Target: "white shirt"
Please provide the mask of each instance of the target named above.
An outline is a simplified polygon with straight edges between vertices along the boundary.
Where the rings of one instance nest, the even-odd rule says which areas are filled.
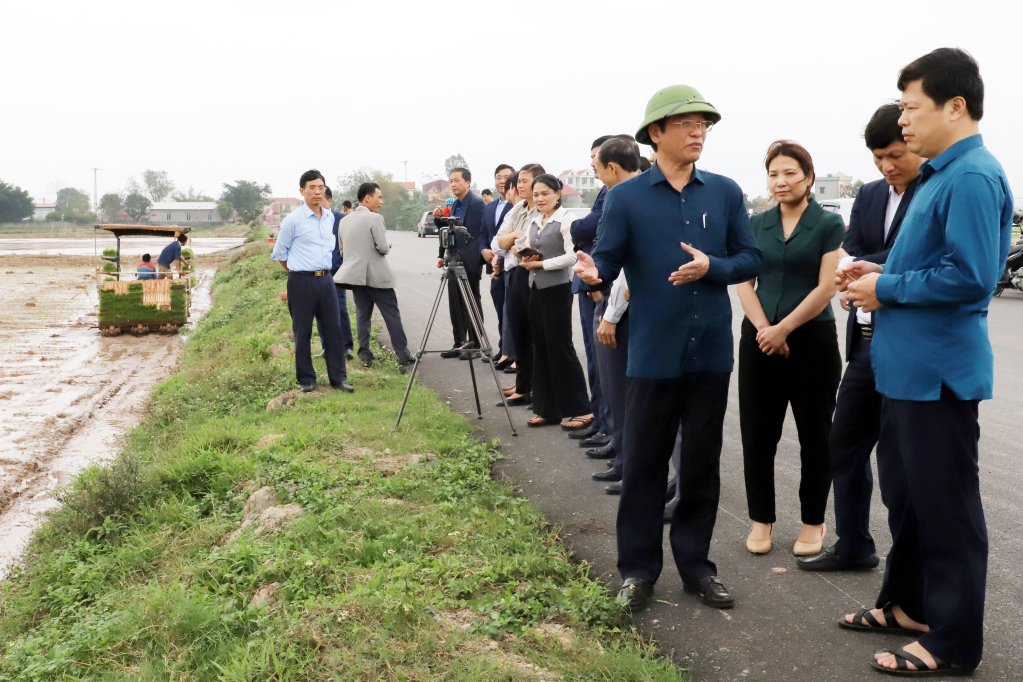
[[[628,307],[629,302],[625,298],[625,292],[628,286],[624,269],[622,269],[612,286],[611,290],[608,296],[606,306],[601,319],[611,323],[617,324],[624,315]]]
[[[891,227],[904,195],[905,191],[901,194],[895,192],[894,186],[889,185],[888,197],[884,227],[884,231],[885,241],[887,241]],[[863,326],[869,326],[871,323],[871,314],[863,312],[860,308],[856,308],[856,318],[858,323]],[[841,259],[839,266],[842,267],[856,259],[851,256]]]
[[[501,225],[491,244],[491,250],[502,258],[506,272],[517,266],[519,262],[511,249],[505,250],[500,248],[498,242],[500,237],[515,231],[528,231],[529,226],[537,212],[535,208],[529,208],[524,199],[515,205],[504,217]],[[521,249],[524,236],[516,239],[516,245]]]

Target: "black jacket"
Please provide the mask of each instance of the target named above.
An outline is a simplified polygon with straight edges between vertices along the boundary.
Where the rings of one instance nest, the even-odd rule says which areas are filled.
[[[468,275],[479,279],[482,273],[483,259],[479,245],[483,216],[486,206],[485,202],[470,191],[463,201],[465,208],[463,215],[464,226],[468,231],[471,237],[470,243],[459,250],[460,256]],[[438,228],[447,226],[448,218],[435,218]],[[443,258],[444,248],[441,243],[439,251],[439,257]]]
[[[893,220],[887,239],[884,235],[884,226],[887,210],[889,191],[889,183],[883,179],[866,184],[862,186],[854,202],[849,227],[843,247],[847,253],[857,259],[884,265],[895,241],[910,203],[919,183],[919,176],[908,185]],[[852,308],[847,326],[847,341],[846,348],[847,358],[850,352],[853,330],[856,321],[855,308]]]
[[[496,235],[503,219],[514,205],[509,202],[504,202],[504,207],[499,216],[497,212],[498,201],[495,200],[485,206],[483,215],[482,224],[479,240],[479,250],[482,257],[482,250],[490,249],[493,239]],[[488,261],[486,264],[486,271],[489,275],[494,270]]]

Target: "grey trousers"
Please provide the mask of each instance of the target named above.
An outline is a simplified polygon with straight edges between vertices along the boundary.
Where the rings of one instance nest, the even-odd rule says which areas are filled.
[[[374,305],[378,308],[384,321],[394,351],[399,358],[408,356],[407,340],[402,324],[394,290],[389,288],[378,288],[363,286],[352,286],[353,297],[356,305],[357,337],[359,345],[358,355],[363,361],[373,360],[373,355],[370,346]]]

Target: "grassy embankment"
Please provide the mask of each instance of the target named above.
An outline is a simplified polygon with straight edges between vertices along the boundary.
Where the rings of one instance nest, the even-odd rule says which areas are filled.
[[[536,507],[490,477],[493,448],[470,439],[469,425],[426,389],[416,386],[400,432],[392,428],[406,380],[390,362],[368,370],[350,368],[354,396],[323,388],[275,410],[267,402],[294,387],[292,355],[286,351],[290,318],[276,295],[284,286],[284,272],[269,263],[267,244],[253,244],[250,256],[222,268],[215,282],[215,305],[190,338],[178,372],[155,389],[149,413],[110,467],[89,469],[63,497],[64,504],[39,531],[22,565],[0,584],[0,681],[17,680],[474,680],[681,680],[679,672],[623,623],[621,609],[605,588],[570,559]],[[269,486],[288,521],[275,528],[265,517],[228,539],[240,527],[251,492]]]

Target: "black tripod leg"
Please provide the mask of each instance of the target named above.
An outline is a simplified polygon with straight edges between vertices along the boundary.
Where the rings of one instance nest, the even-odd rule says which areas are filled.
[[[476,331],[476,339],[480,346],[484,346],[478,332],[478,328],[474,314],[475,306],[471,290],[466,280],[459,276],[457,279],[458,286],[462,300],[464,304],[464,310],[470,319],[472,325],[472,329]],[[467,350],[470,371],[478,419],[482,419],[482,413],[478,390],[473,363],[473,357],[474,349]]]
[[[468,309],[473,326],[482,347],[485,348],[490,361],[489,365],[506,413],[513,436],[518,436],[513,422],[508,404],[495,368],[488,338],[483,324],[481,312],[477,309],[474,298],[463,269],[457,272],[459,288]],[[477,407],[479,411],[479,396],[476,392]],[[475,378],[473,374],[474,389],[475,391]],[[470,370],[472,368],[470,354]]]
[[[395,429],[399,427],[410,393],[416,374],[438,311],[440,302],[444,293],[448,278],[447,274],[442,274],[441,283],[431,311],[420,347],[415,356],[415,362],[413,366],[396,422]]]

